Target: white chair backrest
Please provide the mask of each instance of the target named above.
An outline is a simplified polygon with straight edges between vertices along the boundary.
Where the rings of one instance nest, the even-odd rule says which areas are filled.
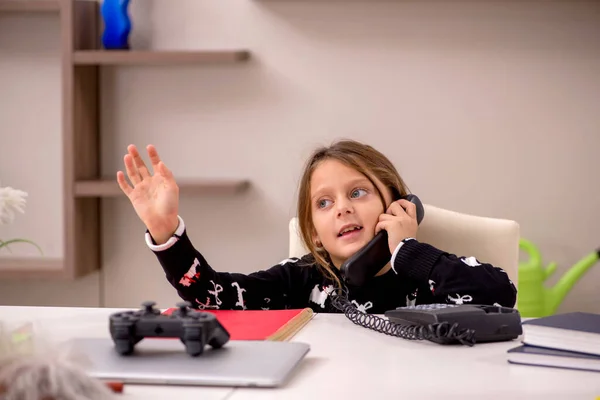
[[[511,220],[476,216],[452,211],[425,204],[425,216],[419,227],[417,238],[420,242],[428,243],[437,248],[459,256],[473,256],[482,262],[490,263],[495,266],[503,268],[516,286],[518,282],[518,275],[520,228],[518,223]],[[290,219],[289,228],[289,257],[301,257],[308,252],[300,238],[297,217]]]

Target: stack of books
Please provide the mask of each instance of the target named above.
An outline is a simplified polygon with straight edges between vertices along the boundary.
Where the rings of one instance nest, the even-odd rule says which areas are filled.
[[[600,314],[580,312],[570,312],[524,321],[522,325],[523,329],[523,344],[507,351],[508,363],[552,367],[600,372]]]

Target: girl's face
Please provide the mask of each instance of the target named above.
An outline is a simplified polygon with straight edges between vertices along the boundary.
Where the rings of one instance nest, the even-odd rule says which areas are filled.
[[[314,228],[313,237],[318,246],[322,246],[329,254],[332,261],[337,268],[348,258],[368,243],[374,237],[379,215],[385,212],[382,202],[376,189],[367,177],[354,169],[336,160],[330,159],[322,162],[312,173],[310,187],[312,219]],[[383,186],[380,181],[373,177],[374,181],[383,195],[386,205],[391,203],[391,195],[388,189]]]

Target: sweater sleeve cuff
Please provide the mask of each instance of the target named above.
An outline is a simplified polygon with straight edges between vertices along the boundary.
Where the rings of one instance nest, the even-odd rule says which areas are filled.
[[[179,220],[178,226],[174,234],[170,237],[168,241],[162,244],[158,245],[155,243],[148,230],[145,234],[145,239],[146,243],[151,250],[157,252],[166,250],[173,246],[181,237],[185,230],[185,224],[182,218],[178,214],[178,222]]]
[[[404,275],[417,281],[427,282],[429,278],[432,269],[439,258],[444,252],[428,244],[419,242],[415,239],[411,239],[402,242],[396,249],[392,258],[392,264],[394,272]]]

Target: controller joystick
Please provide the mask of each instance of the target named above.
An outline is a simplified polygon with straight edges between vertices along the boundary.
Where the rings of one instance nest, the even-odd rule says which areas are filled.
[[[146,301],[142,303],[143,310],[145,315],[159,315],[160,311],[154,307],[157,303],[153,301]]]
[[[191,303],[187,302],[180,302],[176,304],[177,308],[177,315],[182,316],[187,316],[189,311],[191,308]]]
[[[109,330],[117,352],[122,355],[131,355],[134,351],[135,345],[143,339],[148,337],[163,338],[179,338],[184,345],[187,353],[191,356],[197,356],[201,354],[207,344],[214,348],[219,348],[226,344],[230,338],[228,331],[223,327],[213,314],[193,310],[189,302],[178,303],[176,308],[171,316],[162,314],[159,310],[155,308],[156,303],[151,301],[142,302],[142,308],[137,311],[118,312],[110,315],[109,320]]]

